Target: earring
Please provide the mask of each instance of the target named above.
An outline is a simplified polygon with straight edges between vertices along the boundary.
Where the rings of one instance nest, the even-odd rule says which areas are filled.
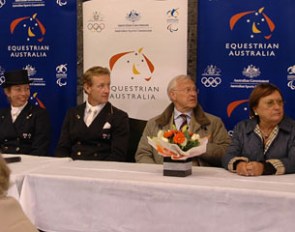
[[[258,116],[258,113],[256,112],[254,112],[255,116]]]

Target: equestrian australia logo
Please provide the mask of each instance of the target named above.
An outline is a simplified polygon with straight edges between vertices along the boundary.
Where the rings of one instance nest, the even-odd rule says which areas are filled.
[[[248,27],[251,31],[250,32],[250,38],[253,38],[258,36],[262,36],[267,40],[269,40],[272,36],[272,34],[275,29],[275,25],[271,18],[266,14],[262,11],[264,11],[264,7],[261,7],[260,9],[256,11],[254,10],[250,11],[240,12],[232,16],[229,23],[230,25],[230,29],[233,30],[237,28],[240,21],[245,22]],[[243,30],[248,30],[245,28],[243,28]]]
[[[110,58],[109,63],[110,70],[113,70],[116,63],[120,60],[121,60],[129,66],[130,66],[131,74],[132,72],[131,80],[140,78],[144,78],[145,81],[150,81],[154,72],[154,66],[150,59],[143,53],[143,48],[141,48],[137,50],[139,51],[131,51],[119,53],[114,55]]]
[[[27,16],[14,19],[11,23],[10,26],[10,30],[11,34],[21,33],[19,34],[21,35],[25,35],[26,37],[27,42],[31,42],[37,40],[35,41],[41,42],[43,41],[45,33],[46,33],[46,29],[42,22],[37,18],[37,13],[36,13],[31,16]]]
[[[221,75],[221,69],[214,65],[208,65],[204,71],[202,75],[201,82],[204,86],[208,88],[211,87],[215,88],[216,87],[222,82]]]

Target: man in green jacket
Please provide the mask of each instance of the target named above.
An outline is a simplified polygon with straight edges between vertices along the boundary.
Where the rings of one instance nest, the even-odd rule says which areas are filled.
[[[172,103],[165,109],[163,113],[149,120],[147,123],[139,143],[135,156],[136,163],[155,163],[159,164],[163,163],[163,158],[148,142],[147,136],[152,137],[157,136],[158,130],[163,130],[165,131],[170,129],[174,126],[179,130],[183,123],[183,115],[185,115],[189,130],[191,132],[198,134],[202,137],[207,136],[209,139],[207,145],[206,152],[199,156],[193,158],[193,164],[199,166],[210,166],[221,167],[221,160],[226,151],[230,141],[227,131],[221,119],[211,114],[204,112],[198,102],[196,85],[189,75],[179,75],[170,81],[167,88],[168,95]]]

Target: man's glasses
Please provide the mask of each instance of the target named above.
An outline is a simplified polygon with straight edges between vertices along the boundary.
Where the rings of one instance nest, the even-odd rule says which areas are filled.
[[[190,87],[182,89],[173,89],[173,91],[177,91],[184,92],[186,94],[188,94],[192,92],[197,93],[199,92],[198,89]]]

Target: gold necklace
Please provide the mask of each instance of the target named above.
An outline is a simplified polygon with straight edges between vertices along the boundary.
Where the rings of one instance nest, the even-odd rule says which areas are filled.
[[[264,131],[261,129],[260,129],[262,136],[264,139],[265,140],[267,140],[269,137],[272,131],[271,129],[268,133],[264,133],[266,132]]]

